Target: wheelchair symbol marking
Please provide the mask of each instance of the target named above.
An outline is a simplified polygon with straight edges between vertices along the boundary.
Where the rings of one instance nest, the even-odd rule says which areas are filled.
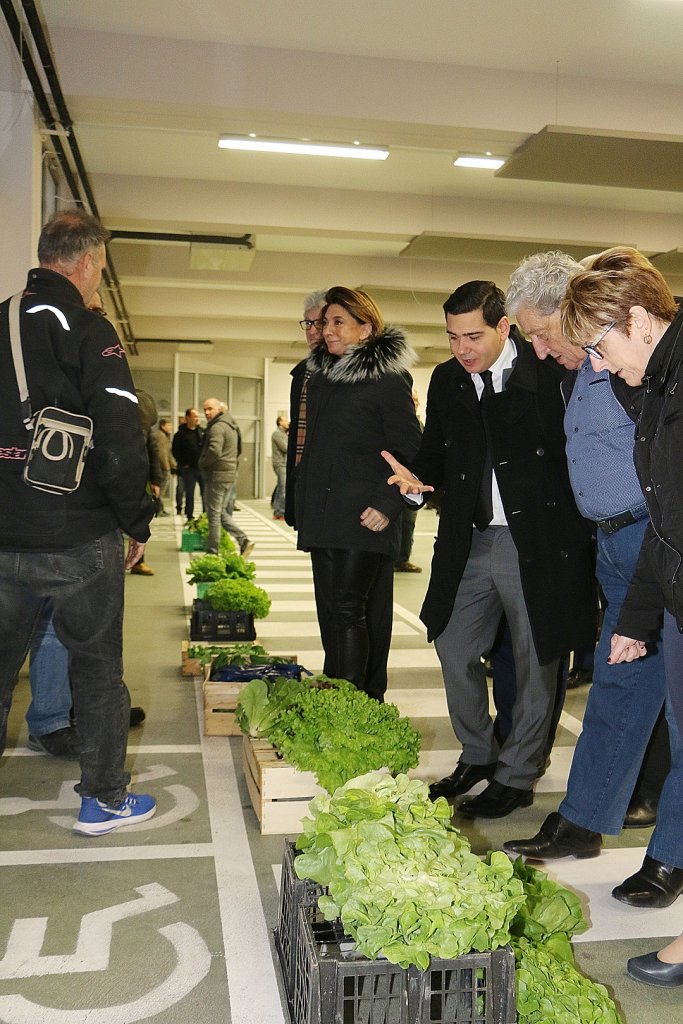
[[[84,915],[74,954],[42,956],[40,952],[47,927],[47,918],[25,918],[16,920],[11,931],[5,955],[0,962],[0,979],[12,979],[105,970],[109,967],[113,922],[140,915],[178,901],[178,897],[160,884],[153,883],[136,888],[140,898]],[[177,962],[166,979],[143,996],[128,1003],[107,1007],[66,1010],[42,1006],[16,993],[0,997],[0,1019],[7,1024],[34,1024],[38,1020],[43,1024],[129,1024],[155,1015],[173,1006],[191,992],[208,973],[211,965],[211,955],[201,935],[192,927],[180,921],[157,930],[174,947]]]

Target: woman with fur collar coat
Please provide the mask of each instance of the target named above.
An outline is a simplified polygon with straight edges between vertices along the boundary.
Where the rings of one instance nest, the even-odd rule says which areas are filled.
[[[362,291],[337,286],[328,291],[323,312],[323,341],[309,357],[305,446],[297,472],[295,500],[299,548],[311,552],[318,619],[325,653],[324,672],[331,677],[345,678],[380,701],[387,686],[387,665],[393,610],[393,562],[398,540],[398,519],[404,503],[398,491],[387,484],[387,468],[380,452],[388,448],[401,462],[412,459],[420,445],[420,431],[411,395],[413,382],[407,370],[416,360],[401,331],[385,324],[374,301]]]

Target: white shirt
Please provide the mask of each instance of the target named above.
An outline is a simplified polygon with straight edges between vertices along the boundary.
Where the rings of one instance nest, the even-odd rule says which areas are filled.
[[[492,374],[492,381],[495,393],[500,393],[503,389],[503,378],[505,371],[511,370],[516,358],[517,353],[513,341],[508,337],[498,358],[489,368]],[[492,476],[492,502],[493,516],[490,526],[508,526],[497,482],[494,465]],[[473,373],[472,377],[479,400],[484,390],[484,383],[479,373]]]

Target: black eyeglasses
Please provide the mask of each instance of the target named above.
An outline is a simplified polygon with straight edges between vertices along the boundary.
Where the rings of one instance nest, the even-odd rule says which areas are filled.
[[[320,319],[314,320],[308,319],[304,319],[299,321],[300,328],[305,331],[314,326],[318,327],[322,324]]]
[[[606,336],[616,325],[616,321],[613,321],[604,329],[595,342],[584,346],[582,346],[582,350],[588,354],[593,356],[599,360],[604,359],[604,355],[598,350],[598,346]]]
[[[105,309],[101,307],[96,307],[98,308],[91,308],[90,311],[95,313],[103,317],[107,317],[107,313]]]

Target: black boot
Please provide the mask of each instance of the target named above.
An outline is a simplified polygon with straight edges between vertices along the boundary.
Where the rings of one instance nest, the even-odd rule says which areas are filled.
[[[646,855],[641,869],[612,890],[612,896],[619,901],[632,906],[647,908],[665,908],[673,904],[683,890],[683,868],[677,868],[660,862]]]
[[[508,853],[520,854],[529,858],[543,860],[574,856],[580,859],[594,857],[600,854],[602,842],[601,835],[576,825],[564,818],[557,812],[552,812],[545,820],[537,834],[529,839],[512,840],[504,843],[502,848]]]

